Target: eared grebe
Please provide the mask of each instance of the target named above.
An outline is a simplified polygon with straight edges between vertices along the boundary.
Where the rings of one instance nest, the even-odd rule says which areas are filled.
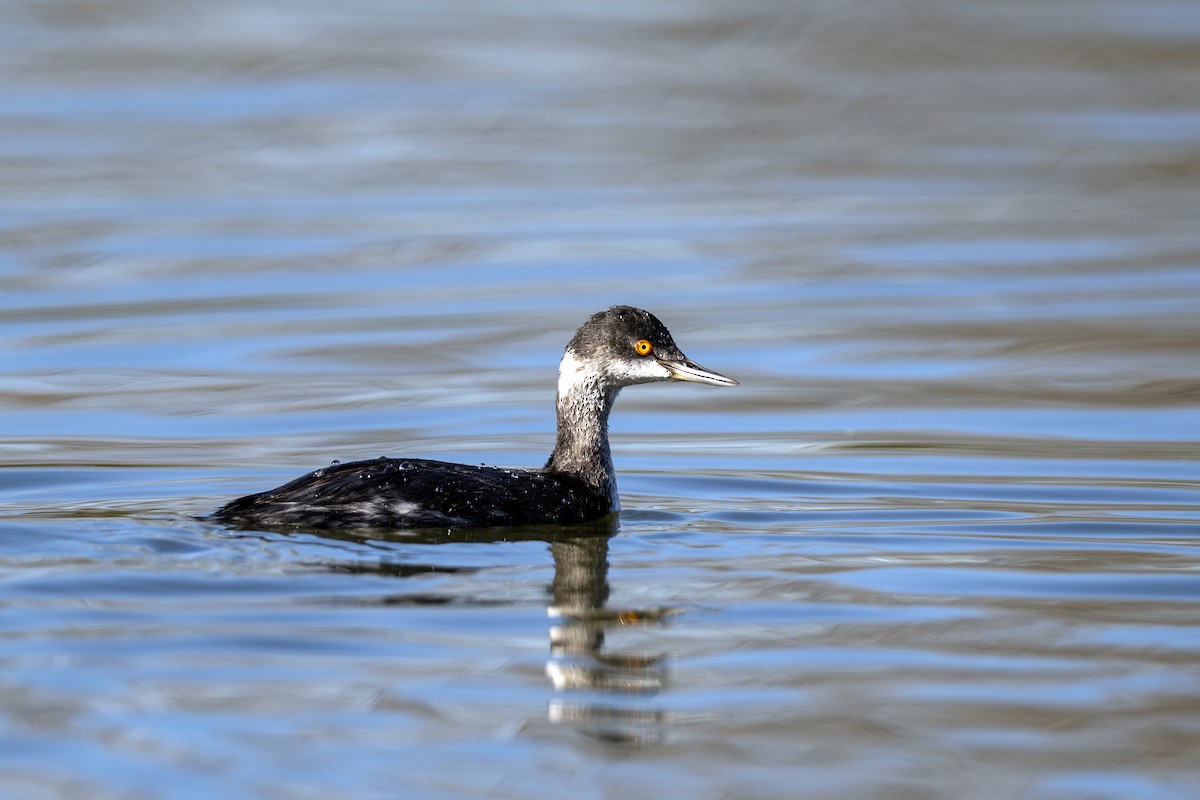
[[[557,395],[557,440],[552,454],[542,469],[511,469],[460,464],[421,459],[382,458],[342,463],[319,469],[275,489],[234,500],[214,513],[216,520],[241,526],[337,528],[404,528],[446,526],[454,527],[576,523],[599,519],[619,509],[615,475],[607,434],[608,418],[618,392],[625,386],[656,381],[680,380],[719,385],[737,385],[737,381],[705,369],[684,357],[667,329],[654,315],[634,307],[616,306],[592,316],[569,341],[560,365]]]

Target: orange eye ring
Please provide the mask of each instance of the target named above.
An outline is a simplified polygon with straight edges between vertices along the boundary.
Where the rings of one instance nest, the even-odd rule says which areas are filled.
[[[634,351],[640,356],[649,356],[653,351],[653,346],[651,342],[645,339],[640,339],[634,345]]]

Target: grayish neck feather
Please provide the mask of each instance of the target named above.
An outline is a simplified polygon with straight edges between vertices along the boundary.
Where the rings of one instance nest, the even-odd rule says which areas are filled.
[[[557,436],[555,448],[546,466],[548,470],[570,473],[595,486],[607,488],[615,510],[618,506],[615,475],[607,433],[608,418],[620,386],[614,386],[590,363],[579,359],[568,349],[561,360],[556,400],[557,414]]]

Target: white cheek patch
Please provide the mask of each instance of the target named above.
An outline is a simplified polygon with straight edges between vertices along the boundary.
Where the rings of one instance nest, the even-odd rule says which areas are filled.
[[[617,373],[623,382],[631,384],[668,380],[672,379],[672,373],[653,358],[644,358],[636,361],[627,362],[621,365],[621,371]]]
[[[558,384],[558,398],[589,398],[594,401],[603,391],[602,386],[607,385],[612,388],[650,382],[672,380],[672,373],[653,358],[630,360],[608,365],[608,372],[603,376],[595,365],[580,359],[568,349],[561,360]]]

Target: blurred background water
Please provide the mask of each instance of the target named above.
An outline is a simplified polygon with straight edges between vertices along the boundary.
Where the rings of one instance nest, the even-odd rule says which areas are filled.
[[[496,2],[5,0],[0,18],[0,796],[18,798],[251,797],[1194,798],[1200,778],[1200,79],[1200,5],[1172,0],[911,0],[907,2]],[[553,443],[552,392],[561,348],[586,315],[618,302],[659,314],[691,358],[743,381],[738,389],[649,385],[624,392],[611,426],[623,504],[618,528],[344,536],[227,530],[196,519],[227,500],[339,459],[402,454],[509,465],[540,465]]]

